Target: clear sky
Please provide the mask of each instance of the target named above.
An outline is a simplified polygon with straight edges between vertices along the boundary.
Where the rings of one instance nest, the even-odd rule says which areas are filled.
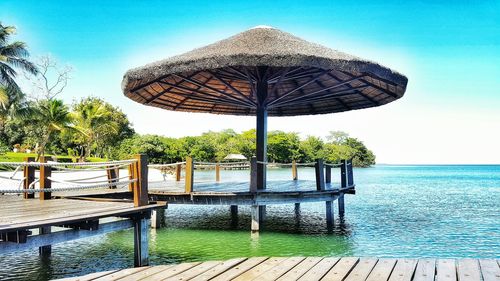
[[[137,132],[172,136],[197,135],[205,131],[231,128],[240,131],[254,128],[255,118],[172,112],[137,104],[123,96],[120,86],[122,77],[127,69],[184,52],[227,37],[257,25],[269,25],[294,34],[307,40],[378,62],[405,74],[409,79],[408,90],[402,99],[382,107],[344,113],[314,116],[270,118],[268,128],[299,132],[303,136],[309,135],[326,136],[329,130],[342,130],[364,141],[376,154],[378,163],[408,164],[413,163],[500,163],[500,1],[365,1],[140,1],[23,1],[0,0],[0,19],[4,25],[15,25],[18,29],[17,39],[27,42],[33,57],[49,53],[61,63],[74,67],[73,78],[61,97],[68,102],[89,95],[99,96],[121,108],[132,121]]]

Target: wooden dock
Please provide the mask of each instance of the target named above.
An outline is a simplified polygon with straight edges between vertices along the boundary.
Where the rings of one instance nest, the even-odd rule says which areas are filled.
[[[101,280],[142,280],[146,281],[153,280],[221,280],[269,280],[298,280],[309,281],[320,280],[373,281],[500,281],[500,271],[499,260],[489,259],[395,259],[389,258],[385,259],[346,257],[255,257],[251,258],[240,258],[223,261],[216,261],[196,262],[125,269],[94,273],[85,276],[62,279],[66,281]]]

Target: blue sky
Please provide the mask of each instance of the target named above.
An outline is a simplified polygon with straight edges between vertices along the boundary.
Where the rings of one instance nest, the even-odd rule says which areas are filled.
[[[0,20],[7,25],[15,25],[18,29],[17,39],[27,42],[33,57],[50,53],[61,64],[69,64],[74,68],[73,77],[61,98],[68,102],[89,95],[99,96],[120,107],[127,113],[139,133],[156,133],[171,136],[196,135],[204,131],[232,128],[238,131],[253,128],[254,118],[218,116],[172,112],[139,105],[123,97],[120,87],[121,78],[127,69],[138,66],[214,42],[257,25],[270,25],[311,41],[379,62],[408,76],[409,82],[406,94],[402,99],[383,107],[338,114],[285,118],[270,118],[269,128],[300,132],[302,136],[311,135],[325,136],[329,130],[343,130],[363,140],[377,155],[379,163],[500,163],[500,30],[500,1],[346,1],[138,1],[19,1],[1,0],[0,5]]]

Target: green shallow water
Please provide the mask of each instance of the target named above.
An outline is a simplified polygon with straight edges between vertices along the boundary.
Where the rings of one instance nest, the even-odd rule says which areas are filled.
[[[300,213],[296,214],[293,205],[268,206],[268,213],[263,231],[258,236],[250,234],[250,211],[248,207],[240,207],[237,220],[231,220],[228,206],[189,206],[171,205],[167,212],[168,228],[150,231],[150,256],[152,264],[159,264],[255,256],[348,256],[407,257],[455,257],[500,258],[500,166],[377,166],[369,169],[355,169],[357,195],[346,197],[346,218],[341,223],[337,216],[334,228],[327,229],[324,218],[324,203],[314,203],[302,204]],[[132,231],[122,231],[103,236],[55,245],[52,256],[46,260],[37,256],[37,249],[13,254],[0,254],[3,264],[0,270],[0,280],[42,280],[79,275],[92,272],[132,266]],[[248,176],[244,170],[221,175],[224,180],[244,180]],[[270,180],[288,179],[290,170],[270,170]],[[301,169],[298,176],[302,179],[314,179],[313,169]],[[197,172],[197,178],[212,178],[213,174],[206,172]]]

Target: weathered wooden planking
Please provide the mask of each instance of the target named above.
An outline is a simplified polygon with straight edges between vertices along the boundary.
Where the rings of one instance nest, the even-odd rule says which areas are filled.
[[[272,257],[253,267],[252,268],[233,279],[235,281],[239,281],[252,280],[259,276],[263,273],[276,266],[287,259],[288,258]]]
[[[322,258],[316,257],[309,257],[305,259],[300,263],[285,274],[276,280],[284,281],[288,281],[288,280],[292,281],[297,280],[319,262],[323,259]]]
[[[136,273],[143,271],[149,268],[150,267],[141,267],[137,268],[129,268],[117,271],[110,274],[105,275],[94,279],[89,279],[92,280],[99,280],[99,281],[103,280],[112,281],[120,279],[133,274]]]
[[[496,260],[490,259],[483,259],[479,260],[481,271],[483,278],[484,281],[500,281],[500,267],[499,262],[498,264]]]
[[[28,216],[23,216],[17,221],[13,220],[13,218],[6,218],[2,216],[0,219],[0,232],[4,232],[48,226],[63,224],[85,220],[90,220],[113,216],[119,216],[131,214],[149,210],[159,207],[161,205],[155,204],[139,207],[133,207],[133,204],[127,203],[105,202],[94,202],[77,200],[61,199],[56,199],[52,200],[44,201],[44,205],[50,202],[62,208],[58,211],[43,215],[43,209],[36,214],[33,214],[34,217]],[[61,207],[65,206],[66,206],[66,210]],[[70,204],[68,205],[68,200]]]
[[[323,259],[319,262],[302,276],[298,280],[304,281],[309,280],[319,280],[336,264],[339,260],[339,258],[336,258],[328,257]]]
[[[217,276],[221,274],[227,270],[241,263],[247,259],[245,258],[238,258],[222,262],[209,270],[208,270],[192,279],[189,280],[194,281],[203,281],[208,280]]]
[[[200,264],[200,262],[193,262],[191,263],[183,263],[179,264],[169,267],[164,270],[140,279],[142,281],[157,281],[164,280],[168,278],[176,275],[191,269],[192,268]]]
[[[389,281],[411,281],[414,272],[417,264],[417,260],[415,259],[398,259],[394,268],[390,276]]]
[[[175,265],[162,265],[158,266],[150,267],[146,269],[129,275],[118,280],[123,281],[131,281],[140,280],[143,278],[150,276],[174,266]]]
[[[346,258],[341,258],[340,260],[321,280],[335,281],[339,281],[344,280],[344,279],[351,271],[358,262],[360,258],[348,257],[344,257]]]
[[[117,272],[119,270],[109,270],[111,271],[97,272],[86,275],[78,277],[71,277],[60,279],[59,279],[53,281],[88,281],[97,279],[97,278],[112,274],[113,273]]]
[[[279,264],[272,268],[264,272],[255,279],[257,279],[261,281],[273,281],[277,279],[288,272],[298,264],[304,260],[306,258],[302,257],[292,257],[285,260]]]
[[[377,259],[373,258],[361,258],[354,268],[344,280],[349,281],[354,281],[365,280],[369,275],[372,270],[376,264],[377,263]]]
[[[458,259],[457,269],[458,281],[473,281],[480,280],[481,278],[481,274],[479,264],[477,260],[473,259],[460,259],[459,261]]]
[[[436,260],[434,259],[419,259],[416,267],[413,281],[434,281],[435,277],[436,264]]]
[[[212,280],[217,281],[221,281],[230,280],[238,276],[254,267],[268,259],[267,257],[253,257],[255,258],[250,258],[234,267],[231,268],[223,273],[216,276],[215,278],[211,279]]]
[[[178,274],[164,280],[172,281],[179,280],[179,281],[184,280],[189,280],[207,271],[221,263],[221,261],[208,261],[202,263],[179,274]]]
[[[456,271],[456,264],[455,260],[451,259],[438,259],[437,262],[436,266],[437,270],[436,281],[455,281],[457,280]]]
[[[379,259],[378,261],[366,280],[371,281],[388,280],[388,279],[392,272],[397,260],[395,259]]]

